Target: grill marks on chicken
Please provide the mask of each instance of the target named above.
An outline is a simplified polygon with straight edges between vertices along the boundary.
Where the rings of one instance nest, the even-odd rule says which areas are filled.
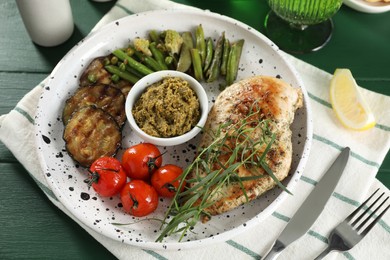
[[[218,96],[214,105],[209,113],[204,132],[215,131],[223,124],[229,121],[236,123],[249,116],[251,118],[246,121],[258,121],[269,120],[269,130],[276,136],[275,140],[265,158],[265,162],[279,181],[281,181],[288,176],[292,160],[292,147],[290,126],[294,119],[295,111],[303,105],[302,94],[300,89],[294,88],[285,82],[277,78],[262,76],[257,76],[240,81],[227,88]],[[239,166],[238,173],[238,177],[245,177],[259,175],[263,175],[264,177],[242,182],[243,188],[238,182],[232,182],[222,187],[220,191],[212,198],[213,204],[204,211],[211,215],[217,215],[228,211],[256,198],[276,185],[275,181],[260,167],[251,167]],[[219,158],[221,164],[214,164],[212,170],[220,169],[230,155],[229,151],[225,151]],[[212,136],[204,134],[200,143],[200,147],[204,148],[214,141]],[[255,141],[259,140],[265,132],[258,130],[249,132],[250,138]],[[190,180],[198,175],[202,177],[207,176],[207,172],[201,171],[199,172],[191,172],[189,176]],[[264,150],[266,145],[256,148],[260,156]],[[228,140],[225,146],[234,148],[235,144]],[[260,111],[253,113],[253,107],[257,107]],[[254,106],[255,101],[257,105]]]

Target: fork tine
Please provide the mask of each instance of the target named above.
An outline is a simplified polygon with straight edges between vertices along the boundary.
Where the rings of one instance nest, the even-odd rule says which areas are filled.
[[[366,204],[376,193],[379,189],[379,187],[373,194],[356,209],[346,218],[347,223],[348,222],[359,212],[361,208],[363,208]]]
[[[360,216],[359,215],[356,219],[352,224],[352,226],[355,226],[371,209],[382,197],[385,193],[384,192],[367,208]],[[369,201],[367,201],[363,204],[367,204],[365,203]],[[371,195],[370,198],[372,197]]]
[[[364,236],[373,228],[373,227],[382,217],[390,207],[390,205],[388,205],[381,213],[380,215],[376,217],[372,223],[360,234]],[[388,196],[386,200],[389,198]],[[381,206],[383,204],[382,202]]]
[[[370,219],[374,216],[374,215],[383,205],[388,199],[390,197],[387,197],[372,213],[357,227],[358,232]]]

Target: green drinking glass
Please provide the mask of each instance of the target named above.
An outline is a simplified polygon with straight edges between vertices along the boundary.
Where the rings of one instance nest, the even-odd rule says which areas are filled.
[[[290,53],[305,53],[317,50],[321,48],[330,40],[333,29],[333,24],[331,17],[338,11],[342,4],[342,0],[267,0],[271,9],[265,20],[266,35],[281,49]]]

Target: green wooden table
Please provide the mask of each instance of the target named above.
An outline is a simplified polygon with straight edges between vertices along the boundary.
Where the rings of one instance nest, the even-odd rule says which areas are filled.
[[[49,201],[41,191],[23,167],[2,143],[0,144],[0,259],[111,259],[115,257],[96,241],[79,226]],[[70,40],[58,47],[45,48],[34,45],[28,37],[14,1],[6,0],[0,2],[0,114],[8,113],[24,95],[46,77],[66,52],[85,36],[104,14],[110,10],[115,1],[104,3],[82,0],[71,0],[76,30]],[[390,96],[390,25],[390,13],[370,15],[358,12],[344,6],[334,18],[335,28],[333,37],[328,45],[318,52],[296,56],[301,59],[331,73],[338,67],[350,68],[360,85],[366,88]],[[269,9],[264,0],[182,0],[177,2],[195,6],[230,16],[264,32],[263,21]],[[378,178],[390,189],[390,156],[388,155],[378,173]]]

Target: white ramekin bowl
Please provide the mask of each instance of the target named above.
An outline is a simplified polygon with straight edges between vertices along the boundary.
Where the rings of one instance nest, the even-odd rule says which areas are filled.
[[[165,70],[152,73],[139,80],[131,89],[127,97],[125,106],[127,118],[131,128],[135,133],[145,141],[160,146],[172,146],[184,143],[193,138],[200,132],[206,121],[209,109],[208,104],[208,98],[203,86],[199,82],[189,75],[178,71],[169,70]],[[135,103],[148,86],[160,81],[166,77],[178,77],[190,83],[190,86],[195,92],[200,103],[201,116],[196,126],[189,131],[182,135],[168,138],[163,138],[152,136],[144,132],[137,124],[133,116],[132,110]]]

